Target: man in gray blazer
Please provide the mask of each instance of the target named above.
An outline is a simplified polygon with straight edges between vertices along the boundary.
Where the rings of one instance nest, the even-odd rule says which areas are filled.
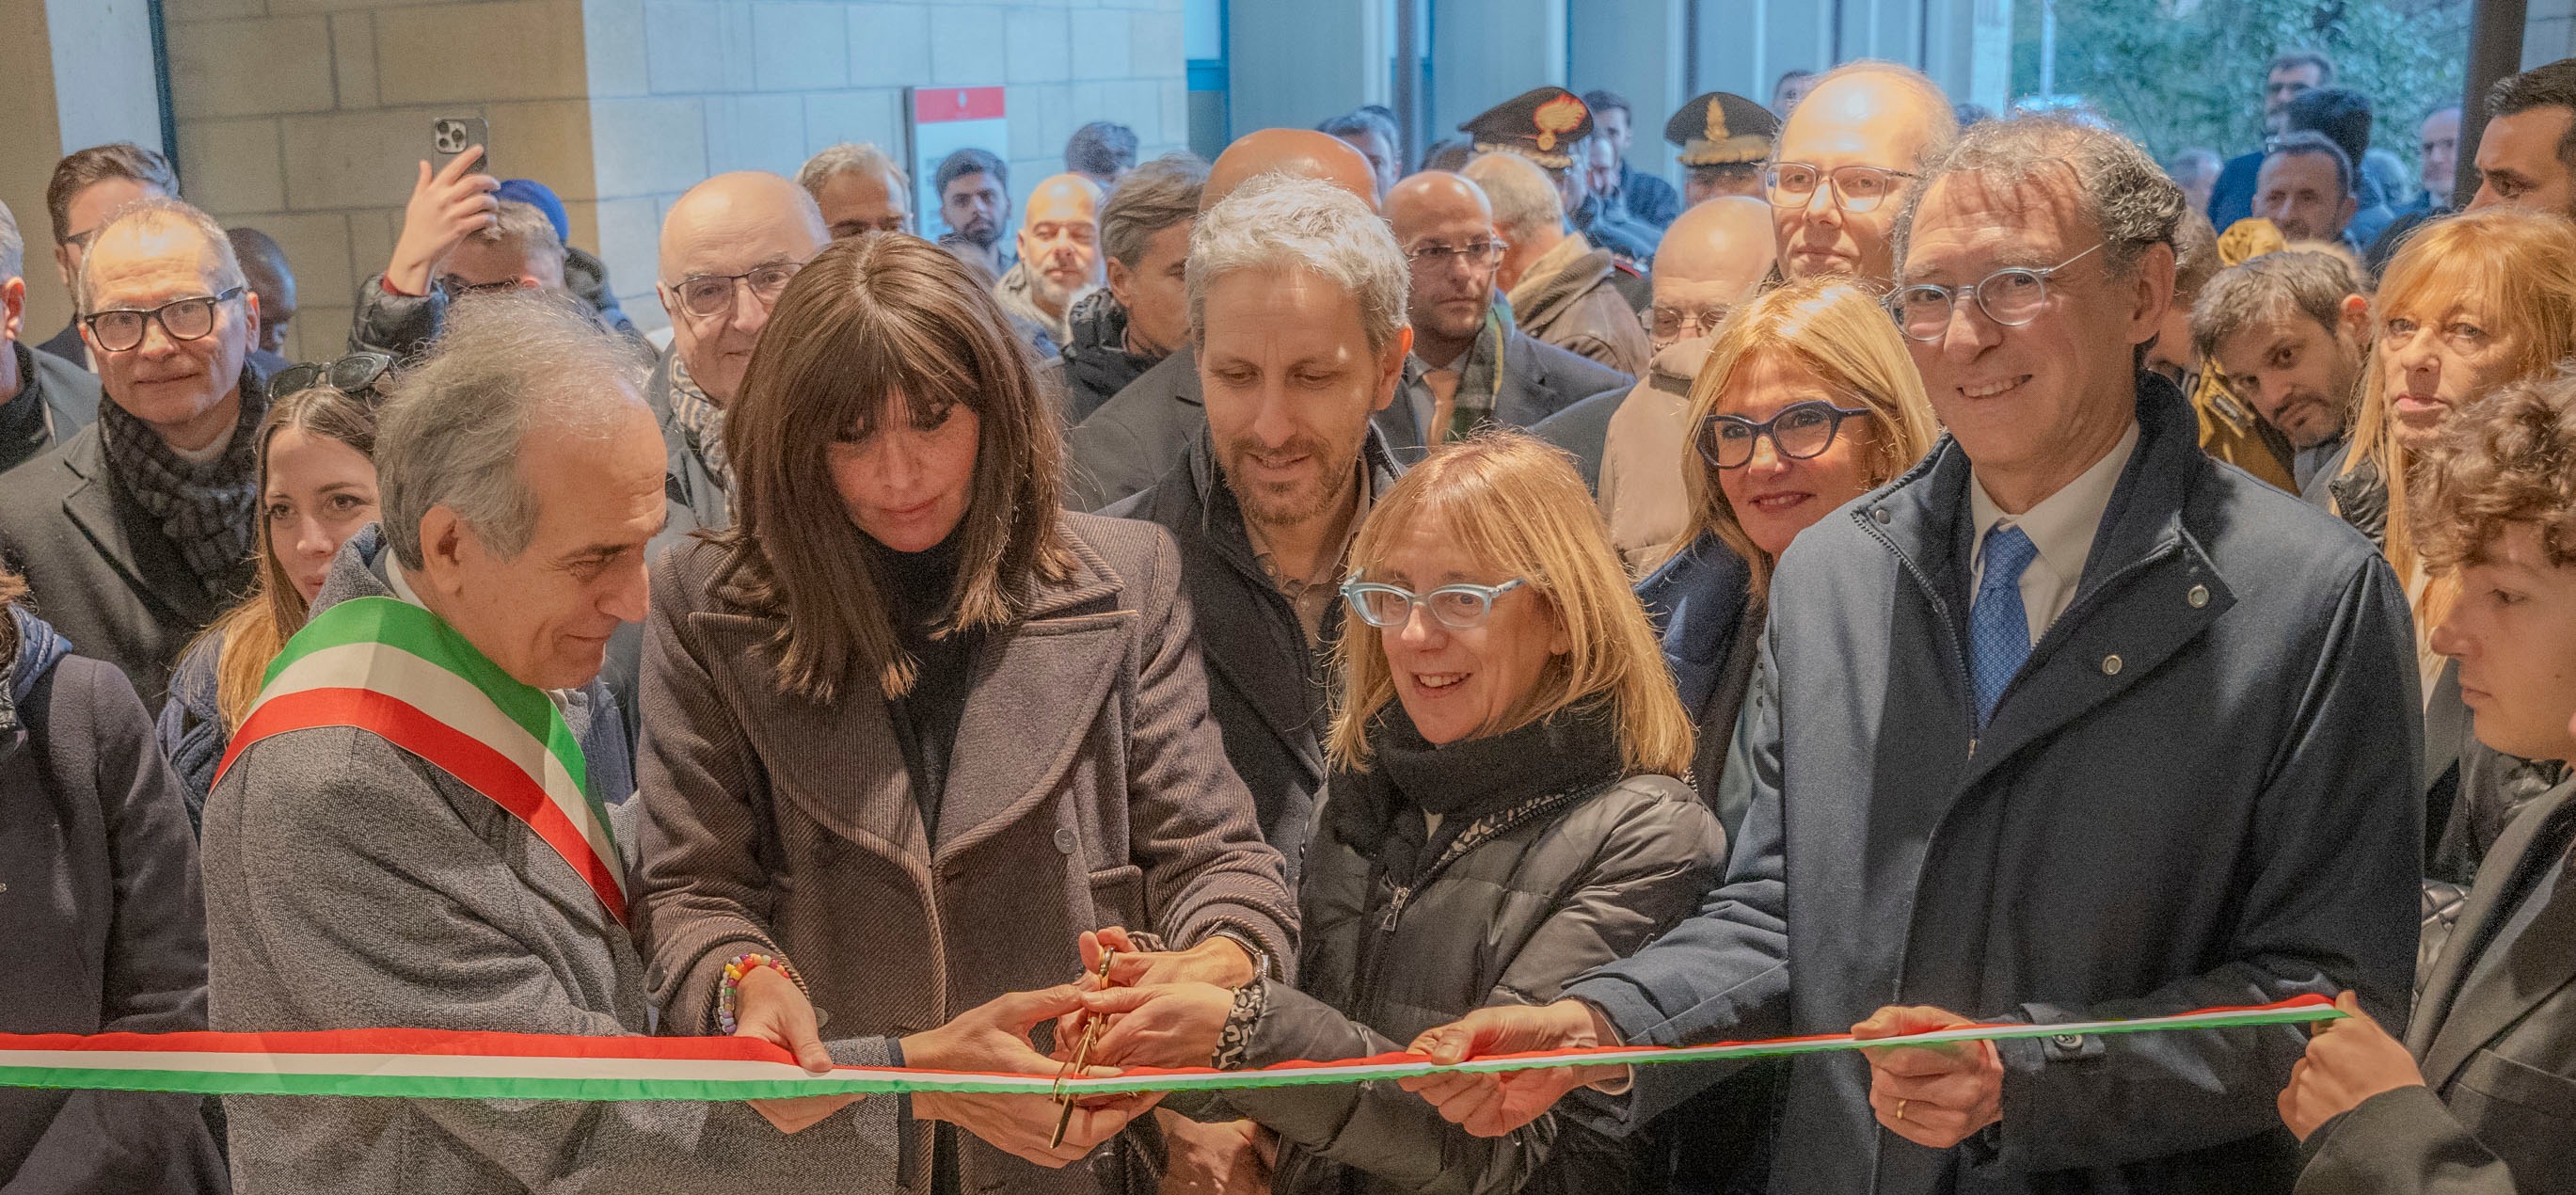
[[[259,507],[256,439],[267,396],[247,358],[259,328],[259,310],[222,228],[196,209],[174,199],[148,199],[126,209],[92,237],[79,274],[84,323],[106,401],[96,406],[98,421],[0,479],[0,557],[25,577],[35,609],[87,655],[113,663],[126,673],[149,708],[158,712],[175,657],[255,577],[254,540]]]
[[[2569,1190],[2576,1181],[2576,866],[2576,783],[2562,783],[2518,811],[2489,854],[2457,922],[2427,969],[2402,1040],[2365,1016],[2328,1024],[2315,1036],[2277,1102],[2284,1121],[2304,1139],[2307,1162],[2296,1189],[2302,1195],[2490,1195]],[[2509,388],[2462,411],[2422,469],[2417,544],[2431,572],[2456,576],[2458,595],[2433,634],[2433,645],[2454,659],[2479,742],[2515,757],[2562,762],[2576,758],[2576,696],[2564,679],[2576,666],[2576,506],[2566,499],[2576,454],[2576,382],[2555,378]]]
[[[213,1026],[235,1032],[392,1027],[587,1035],[649,1033],[644,971],[624,925],[623,857],[556,846],[516,814],[432,760],[433,751],[353,715],[243,739],[208,800],[204,841]],[[460,309],[436,352],[403,379],[383,411],[377,455],[385,521],[347,542],[314,608],[317,620],[345,601],[390,599],[419,608],[501,678],[472,683],[485,692],[542,690],[580,750],[591,809],[627,796],[633,775],[599,671],[609,633],[646,609],[645,545],[665,523],[662,446],[624,347],[572,307],[539,298],[494,297]],[[494,1192],[895,1191],[903,1100],[840,1097],[730,1105],[229,1096],[235,1184],[257,1192]],[[1055,1070],[1023,1044],[1027,1027],[1080,1006],[1072,990],[1004,997],[925,1034],[824,1041],[793,977],[760,965],[740,982],[739,1031],[790,1049],[810,1071],[848,1064]],[[1124,1108],[1083,1110],[1058,1157],[1069,1161],[1124,1125]]]

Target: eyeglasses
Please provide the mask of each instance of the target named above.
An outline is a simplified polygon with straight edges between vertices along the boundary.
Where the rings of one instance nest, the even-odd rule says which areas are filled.
[[[1848,165],[1825,171],[1806,163],[1780,162],[1766,168],[1764,179],[1767,201],[1776,208],[1806,208],[1820,185],[1829,181],[1836,205],[1847,214],[1869,213],[1898,189],[1896,180],[1917,178],[1914,173],[1862,165]]]
[[[1680,340],[1713,333],[1731,312],[1731,305],[1720,304],[1691,308],[1656,304],[1640,314],[1640,323],[1659,346]]]
[[[1415,606],[1427,607],[1436,621],[1452,630],[1472,630],[1486,623],[1496,597],[1527,584],[1522,577],[1491,586],[1461,583],[1439,587],[1419,595],[1396,585],[1362,581],[1357,572],[1341,586],[1341,594],[1358,618],[1380,629],[1400,627],[1409,622]]]
[[[371,395],[375,386],[396,364],[395,357],[381,353],[359,352],[328,362],[300,363],[280,371],[269,380],[268,391],[273,396],[282,397],[319,386],[324,386],[352,396]]]
[[[1733,415],[1712,415],[1701,426],[1697,446],[1702,458],[1717,469],[1739,469],[1751,463],[1757,441],[1768,435],[1781,459],[1804,460],[1818,456],[1831,446],[1844,419],[1871,415],[1867,408],[1842,408],[1820,399],[1791,404],[1761,424]]]
[[[1473,241],[1460,247],[1436,243],[1425,244],[1406,250],[1405,257],[1415,270],[1438,270],[1453,261],[1463,262],[1475,270],[1489,269],[1498,263],[1508,248],[1508,243],[1498,238]]]
[[[2105,246],[2099,243],[2053,266],[2042,268],[2012,267],[1995,271],[1974,285],[1955,289],[1929,284],[1912,284],[1897,289],[1890,303],[1905,335],[1920,342],[1938,342],[1946,336],[1956,302],[1972,297],[1981,311],[1998,325],[2019,327],[2036,319],[2046,299],[2048,278]]]
[[[683,310],[697,318],[712,318],[729,314],[735,310],[736,283],[747,284],[753,298],[764,307],[771,305],[788,283],[802,268],[802,262],[773,262],[760,265],[745,273],[732,275],[693,275],[665,287],[678,301]]]
[[[152,309],[122,309],[99,311],[86,317],[85,322],[101,351],[127,352],[141,346],[151,323],[158,322],[170,341],[191,342],[202,338],[214,331],[216,306],[243,296],[245,287],[234,286],[214,295],[177,300]]]
[[[438,285],[452,298],[460,298],[468,296],[505,293],[521,288],[517,279],[507,279],[495,282],[477,284],[466,282],[462,277],[452,274],[441,277]]]

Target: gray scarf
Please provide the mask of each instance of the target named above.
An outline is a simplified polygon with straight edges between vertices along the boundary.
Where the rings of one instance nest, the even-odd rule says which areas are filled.
[[[718,485],[728,494],[733,492],[734,480],[725,451],[723,437],[725,413],[690,376],[683,361],[674,353],[671,370],[673,415],[693,451]]]
[[[109,471],[155,521],[207,594],[221,601],[248,581],[259,499],[255,450],[259,424],[269,403],[261,379],[245,366],[239,383],[240,409],[237,423],[221,456],[200,464],[180,456],[154,430],[112,400],[99,403],[98,427]]]

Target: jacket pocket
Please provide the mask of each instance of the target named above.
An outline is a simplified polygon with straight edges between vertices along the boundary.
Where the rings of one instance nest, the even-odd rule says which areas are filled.
[[[1147,917],[1144,896],[1144,873],[1141,865],[1124,864],[1091,872],[1087,876],[1093,911],[1093,929],[1116,925],[1138,932],[1151,932],[1155,928]]]
[[[2559,1122],[2560,1126],[2576,1126],[2576,1078],[2553,1074],[2488,1049],[2482,1049],[2472,1056],[2460,1073],[2457,1083],[2493,1101],[2502,1101]]]

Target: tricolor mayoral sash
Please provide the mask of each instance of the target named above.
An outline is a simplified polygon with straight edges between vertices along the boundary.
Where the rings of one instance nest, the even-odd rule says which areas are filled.
[[[624,879],[605,811],[587,792],[582,748],[546,693],[513,679],[434,613],[395,598],[371,595],[327,606],[284,645],[247,717],[232,738],[216,775],[217,783],[250,746],[274,735],[315,727],[351,727],[375,734],[493,801],[529,828],[583,878],[612,917],[623,925],[627,915]]]

